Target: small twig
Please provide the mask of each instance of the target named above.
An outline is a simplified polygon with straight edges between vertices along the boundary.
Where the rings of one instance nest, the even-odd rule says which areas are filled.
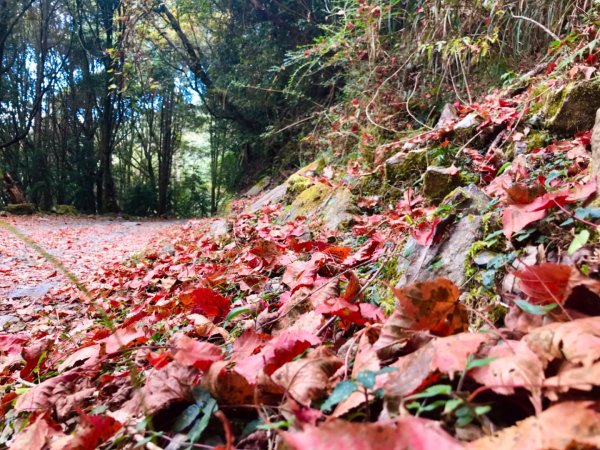
[[[561,205],[554,199],[553,200],[554,204],[573,219],[578,221],[589,226],[593,227],[597,229],[600,229],[600,225],[595,224],[584,219],[578,217],[573,213],[569,211]]]
[[[415,83],[412,91],[405,103],[406,110],[409,115],[413,120],[429,130],[433,130],[433,128],[424,123],[417,118],[410,110],[410,108],[409,103],[416,91],[418,83],[420,76],[420,74],[418,74],[415,79]]]
[[[535,20],[528,17],[519,15],[515,15],[511,12],[512,17],[518,19],[524,20],[538,26],[539,27],[552,37],[555,41],[560,41],[560,37],[545,26]]]

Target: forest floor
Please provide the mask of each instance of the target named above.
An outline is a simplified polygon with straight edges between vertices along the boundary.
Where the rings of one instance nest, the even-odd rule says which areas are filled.
[[[133,221],[120,218],[37,215],[33,216],[12,216],[2,220],[17,229],[50,254],[85,285],[87,279],[98,272],[100,268],[111,262],[120,262],[144,251],[145,245],[161,236],[165,231],[182,222],[173,220],[153,220]],[[8,230],[0,228],[0,330],[21,331],[32,318],[40,307],[36,302],[53,289],[59,292],[71,283],[56,265]]]

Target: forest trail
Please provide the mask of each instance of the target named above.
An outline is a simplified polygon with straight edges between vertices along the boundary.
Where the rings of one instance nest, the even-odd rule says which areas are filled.
[[[13,216],[1,219],[16,228],[52,255],[84,284],[105,265],[114,262],[121,262],[144,251],[146,244],[163,236],[166,231],[183,221],[169,220],[153,220],[133,221],[117,218],[58,216],[36,215],[38,216]],[[55,265],[6,229],[0,228],[0,330],[23,328],[40,307],[36,302],[52,289],[59,291],[72,284]]]

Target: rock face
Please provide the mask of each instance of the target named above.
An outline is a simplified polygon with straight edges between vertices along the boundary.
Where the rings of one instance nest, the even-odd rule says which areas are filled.
[[[254,213],[260,210],[264,207],[270,204],[276,203],[283,199],[286,195],[288,190],[288,186],[284,183],[270,190],[264,194],[257,200],[248,207],[248,212]]]
[[[596,113],[595,120],[595,124],[593,128],[591,144],[592,152],[590,169],[591,171],[591,175],[596,178],[597,182],[600,182],[600,109],[598,109]]]
[[[353,215],[356,211],[352,195],[349,189],[345,188],[340,188],[335,190],[333,194],[325,204],[321,214],[322,216],[324,227],[332,231],[339,230],[348,226],[353,222]]]
[[[458,188],[447,198],[445,203],[454,205],[456,209],[462,216],[450,229],[446,231],[443,238],[436,244],[429,247],[419,245],[412,237],[408,240],[398,264],[398,269],[402,274],[397,288],[418,281],[440,277],[446,277],[459,286],[465,283],[465,268],[469,251],[474,243],[482,238],[482,232],[483,218],[479,215],[489,200],[486,195],[475,186],[473,185],[463,188]]]
[[[593,80],[571,83],[554,92],[548,98],[544,110],[546,118],[546,127],[551,131],[555,133],[570,136],[580,131],[586,131],[594,126],[596,112],[600,106],[600,82]]]
[[[245,196],[249,197],[253,197],[262,193],[265,189],[270,183],[272,178],[268,177],[264,177],[248,190],[245,194]]]
[[[434,202],[438,202],[442,200],[451,192],[461,184],[461,177],[458,172],[454,173],[450,172],[446,169],[438,167],[428,167],[423,177],[423,195],[428,199]]]

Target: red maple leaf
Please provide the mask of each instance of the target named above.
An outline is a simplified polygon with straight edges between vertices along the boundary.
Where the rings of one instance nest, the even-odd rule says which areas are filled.
[[[180,295],[180,300],[187,305],[192,305],[192,312],[199,313],[216,322],[219,322],[225,319],[231,308],[229,300],[219,293],[211,289],[201,287]]]

